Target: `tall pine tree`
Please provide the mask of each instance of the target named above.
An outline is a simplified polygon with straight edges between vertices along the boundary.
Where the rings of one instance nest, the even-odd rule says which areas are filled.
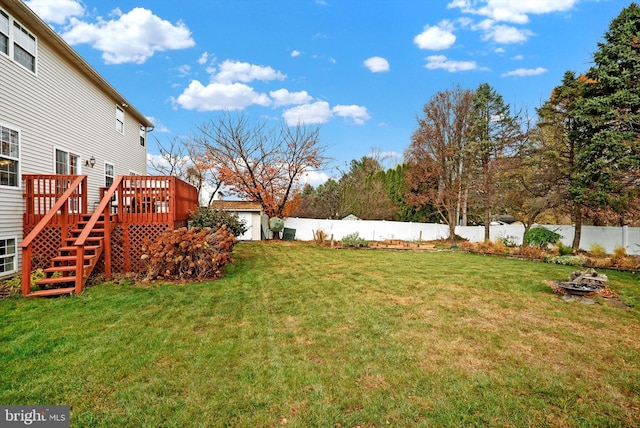
[[[579,172],[571,189],[574,200],[596,208],[610,208],[617,212],[621,223],[629,202],[639,192],[640,184],[640,9],[636,3],[632,3],[613,20],[594,54],[594,64],[587,73],[588,81],[583,98],[577,101],[575,116],[586,129],[586,138],[576,155]]]

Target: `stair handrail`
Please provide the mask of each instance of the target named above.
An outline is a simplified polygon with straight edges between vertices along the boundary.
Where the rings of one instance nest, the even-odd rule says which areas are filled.
[[[105,233],[104,240],[104,257],[105,279],[111,278],[111,254],[110,243],[111,221],[111,198],[115,195],[123,180],[123,176],[118,176],[109,188],[104,194],[99,204],[76,240],[73,245],[77,247],[76,252],[77,259],[76,264],[76,294],[82,290],[84,273],[84,246],[89,236],[92,232],[101,216],[103,216]]]
[[[31,282],[31,245],[33,241],[42,231],[47,224],[55,217],[60,210],[63,216],[68,216],[68,200],[74,195],[81,184],[87,180],[87,175],[79,175],[49,210],[41,220],[36,225],[27,236],[22,240],[18,246],[22,249],[22,268],[21,291],[24,296],[30,292]],[[64,229],[62,235],[64,240]],[[62,224],[66,224],[66,220]]]

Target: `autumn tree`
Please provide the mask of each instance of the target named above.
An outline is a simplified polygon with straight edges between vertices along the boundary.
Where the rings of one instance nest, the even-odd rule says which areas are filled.
[[[235,195],[260,203],[265,213],[270,217],[286,217],[292,208],[291,202],[300,190],[300,179],[306,171],[320,168],[328,161],[324,154],[325,148],[319,143],[319,128],[311,128],[301,124],[291,127],[284,124],[272,129],[266,122],[251,123],[246,116],[226,113],[215,119],[198,126],[198,135],[195,141],[209,164],[218,171],[223,182]]]
[[[485,241],[489,241],[490,233],[491,212],[496,202],[498,183],[496,179],[500,169],[506,167],[505,156],[509,154],[510,147],[520,135],[519,125],[515,117],[511,115],[510,106],[504,103],[502,96],[495,91],[489,84],[483,83],[476,90],[473,96],[471,111],[471,126],[468,133],[467,151],[471,159],[470,165],[473,165],[474,186],[480,200],[480,205],[482,209],[485,228]]]
[[[452,240],[461,215],[466,214],[466,203],[468,192],[468,160],[466,146],[474,97],[472,91],[463,89],[458,86],[453,89],[437,92],[423,108],[424,117],[418,118],[418,129],[413,133],[410,145],[404,155],[410,169],[407,176],[407,182],[410,192],[408,199],[414,206],[423,207],[431,203],[437,209],[440,216],[449,227],[449,236]]]

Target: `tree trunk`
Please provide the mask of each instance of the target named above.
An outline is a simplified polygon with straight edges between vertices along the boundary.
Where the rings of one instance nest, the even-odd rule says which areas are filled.
[[[572,250],[575,251],[579,250],[580,246],[581,235],[582,223],[582,213],[580,204],[576,204],[574,208],[573,220],[575,227],[574,234],[574,238],[572,244]]]
[[[465,186],[463,196],[462,213],[462,217],[461,226],[467,226],[468,222],[467,214],[468,206],[468,196],[469,190],[468,186]]]
[[[490,233],[491,213],[491,209],[489,206],[485,206],[484,211],[484,219],[485,225],[484,232],[484,241],[489,243],[490,239]]]

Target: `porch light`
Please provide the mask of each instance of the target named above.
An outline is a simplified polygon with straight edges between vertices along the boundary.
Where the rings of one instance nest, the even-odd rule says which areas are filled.
[[[96,158],[95,160],[94,156],[91,156],[91,158],[87,160],[86,161],[85,166],[91,166],[89,167],[93,168],[96,162]]]

